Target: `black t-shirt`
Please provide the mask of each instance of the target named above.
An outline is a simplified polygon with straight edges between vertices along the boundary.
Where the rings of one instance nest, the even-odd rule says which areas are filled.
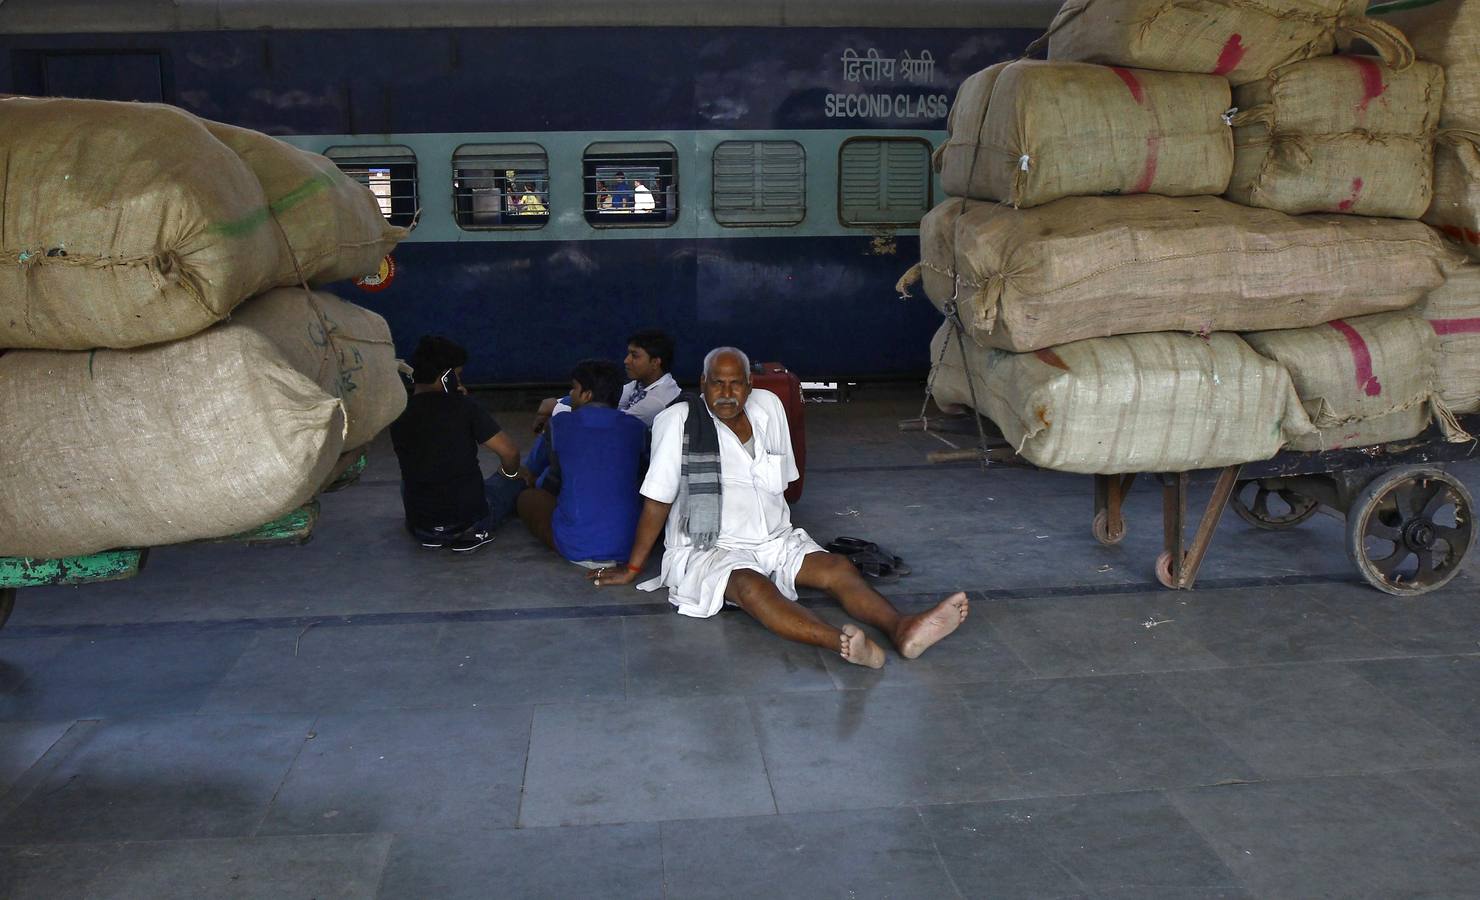
[[[393,446],[398,458],[403,484],[403,501],[407,522],[416,528],[463,527],[477,523],[488,514],[477,449],[501,430],[491,415],[462,393],[419,393],[410,397],[405,411],[390,427]]]

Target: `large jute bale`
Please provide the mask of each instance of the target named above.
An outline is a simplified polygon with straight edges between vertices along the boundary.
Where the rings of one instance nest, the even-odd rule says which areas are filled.
[[[1435,151],[1435,167],[1433,200],[1422,221],[1434,226],[1459,244],[1473,259],[1480,260],[1480,148],[1468,140],[1441,137]]]
[[[975,348],[969,340],[959,342],[948,320],[932,340],[932,392],[938,404],[972,405],[971,383],[981,412],[991,418],[1021,455],[1040,467],[1085,473],[1167,472],[1236,464],[1271,457],[1290,439],[1312,429],[1284,369],[1254,352],[1236,335],[1219,332],[1205,337],[1171,333],[1144,334],[1079,341],[1030,353]],[[970,370],[970,383],[962,362],[962,344]]]
[[[1016,207],[1030,207],[1073,195],[1152,193],[1177,196],[1222,193],[1232,166],[1232,135],[1226,116],[1231,92],[1224,78],[1034,60],[1022,60],[982,72],[980,83],[957,101],[941,173],[942,187],[951,195],[1005,201]]]
[[[1468,264],[1451,270],[1445,284],[1429,293],[1415,311],[1429,323],[1438,340],[1438,361],[1436,367],[1437,388],[1440,398],[1453,412],[1463,414],[1480,412],[1480,265]]]
[[[1416,219],[1428,209],[1432,195],[1433,146],[1444,88],[1443,70],[1435,64],[1420,61],[1399,72],[1370,56],[1322,57],[1280,67],[1265,78],[1236,88],[1233,101],[1241,110],[1234,118],[1235,164],[1226,197],[1237,202],[1291,213],[1334,212]]]
[[[1438,349],[1435,333],[1422,317],[1410,310],[1335,321],[1314,327],[1247,334],[1243,336],[1255,350],[1286,368],[1311,421],[1319,431],[1292,440],[1292,449],[1323,450],[1364,446],[1412,437],[1422,432],[1433,418],[1443,424],[1450,439],[1466,438],[1437,396],[1435,367]]]
[[[139,350],[82,352],[12,351],[0,357],[0,489],[0,556],[52,557],[90,553],[114,547],[141,547],[232,535],[280,517],[308,500],[322,484],[343,449],[344,407],[291,365],[266,337],[247,327],[225,322],[190,338]]]
[[[189,336],[220,320],[243,299],[271,287],[281,264],[280,239],[268,221],[265,194],[251,170],[194,116],[164,105],[10,97],[0,103],[0,347],[72,349],[136,346]]]
[[[1388,62],[1401,68],[1413,60],[1413,50],[1400,31],[1384,22],[1364,17],[1365,0],[1182,0],[1067,0],[1049,28],[1048,58],[1173,71],[1222,75],[1236,85],[1262,78],[1274,68],[1292,62],[1331,54],[1339,41],[1361,38],[1374,46]]]
[[[1274,211],[1246,208],[1215,197],[1169,198],[1147,195],[1123,198],[1067,198],[1026,211],[952,198],[933,209],[921,222],[921,265],[900,283],[905,290],[917,272],[931,301],[942,311],[953,297],[973,340],[982,345],[1024,352],[1084,338],[1152,331],[1211,332],[1307,326],[1339,317],[1406,308],[1443,282],[1442,263],[1454,253],[1433,230],[1417,222],[1338,216],[1288,216]]]
[[[271,340],[290,364],[316,382],[328,394],[342,400],[348,421],[344,447],[348,451],[365,445],[396,419],[406,407],[406,391],[401,380],[389,327],[382,316],[324,292],[308,292],[301,288],[279,288],[247,301],[234,312],[231,322],[257,331]]]
[[[256,131],[213,122],[204,123],[210,132],[239,155],[260,181],[271,209],[291,250],[291,257],[285,256],[276,278],[276,284],[292,284],[304,279],[315,285],[375,273],[381,260],[407,234],[407,229],[389,225],[372,193],[322,155],[303,150]]]
[[[1480,3],[1475,0],[1439,0],[1414,9],[1380,13],[1381,19],[1401,29],[1408,37],[1418,57],[1443,65],[1447,80],[1441,124],[1450,127],[1480,130]]]

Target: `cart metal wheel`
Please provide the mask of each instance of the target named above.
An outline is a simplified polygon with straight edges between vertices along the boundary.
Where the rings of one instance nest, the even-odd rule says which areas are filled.
[[[1458,573],[1461,561],[1474,543],[1473,499],[1462,483],[1442,470],[1428,465],[1393,469],[1376,478],[1354,499],[1347,515],[1346,541],[1348,554],[1362,576],[1372,586],[1389,594],[1411,596],[1434,590],[1449,582]]]
[[[1315,514],[1320,504],[1315,499],[1304,496],[1286,488],[1269,489],[1260,480],[1245,480],[1239,482],[1231,499],[1232,506],[1237,515],[1247,523],[1264,530],[1281,530],[1295,527]]]
[[[1112,532],[1109,527],[1109,516],[1107,510],[1101,510],[1095,514],[1092,523],[1092,533],[1098,542],[1104,545],[1114,545],[1120,543],[1126,535],[1127,530],[1122,519],[1116,532]]]
[[[1157,581],[1164,587],[1170,589],[1176,589],[1176,585],[1173,579],[1172,570],[1172,558],[1170,552],[1164,551],[1157,556],[1154,569]]]
[[[15,601],[16,589],[12,588],[0,588],[0,628],[3,628],[13,610]]]

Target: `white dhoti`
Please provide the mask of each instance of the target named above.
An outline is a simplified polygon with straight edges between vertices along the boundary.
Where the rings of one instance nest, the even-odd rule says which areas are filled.
[[[718,613],[725,603],[724,595],[731,572],[742,569],[755,571],[769,578],[783,596],[791,600],[797,600],[795,580],[807,554],[825,551],[802,529],[793,527],[757,547],[737,548],[718,546],[706,551],[684,546],[665,550],[660,576],[638,585],[640,590],[653,591],[667,586],[670,600],[680,614],[695,617],[709,617]]]

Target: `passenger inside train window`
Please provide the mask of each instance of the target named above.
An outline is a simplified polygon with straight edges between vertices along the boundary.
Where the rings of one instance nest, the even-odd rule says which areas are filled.
[[[634,193],[632,187],[627,183],[625,173],[620,171],[615,173],[615,179],[611,187],[610,192],[612,199],[612,207],[614,211],[626,213],[632,211],[634,199]]]

